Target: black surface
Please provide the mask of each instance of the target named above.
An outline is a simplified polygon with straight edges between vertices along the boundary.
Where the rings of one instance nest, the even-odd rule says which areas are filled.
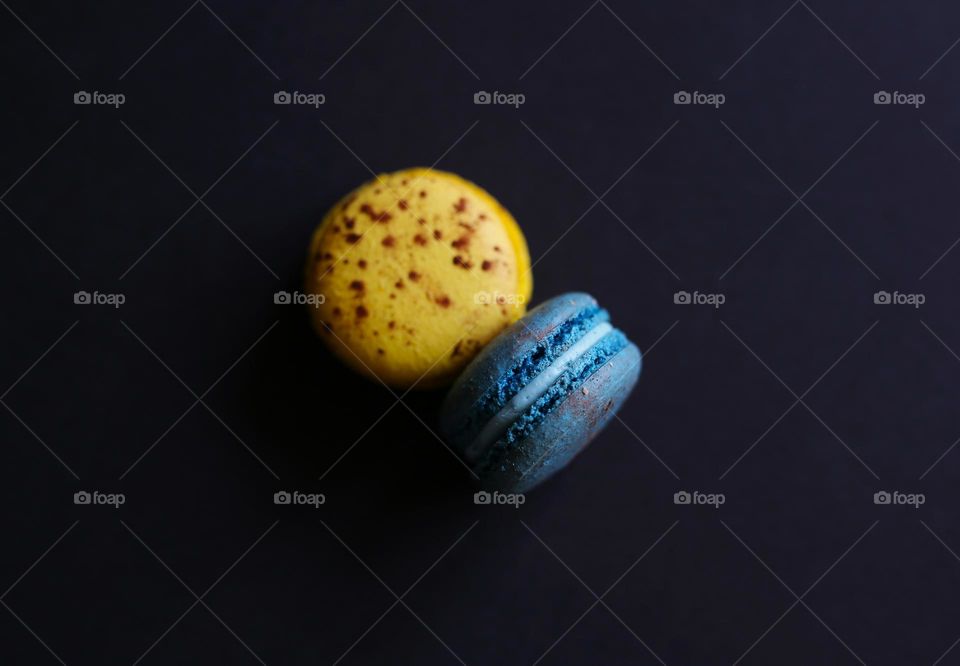
[[[960,49],[946,53],[960,36],[960,12],[954,3],[760,2],[440,3],[59,3],[14,1],[0,13],[4,54],[2,260],[2,522],[0,664],[324,663],[611,664],[960,664],[958,491],[960,452],[945,453],[960,435],[960,319],[955,315],[960,249],[930,268],[957,239],[960,172]],[[568,470],[530,495],[522,508],[475,506],[467,473],[431,432],[438,395],[394,396],[341,370],[321,349],[300,309],[273,305],[273,292],[297,287],[308,236],[327,206],[371,173],[436,162],[462,174],[492,191],[522,221],[535,263],[535,301],[569,289],[593,292],[647,354],[642,380],[620,417]],[[873,494],[881,489],[925,493],[922,508],[874,505]],[[325,493],[320,509],[273,505],[278,489]],[[280,89],[325,93],[320,109],[272,104]],[[672,104],[680,89],[725,93],[720,109]],[[873,105],[877,90],[923,92],[922,108]],[[481,89],[526,94],[520,109],[472,104]],[[721,309],[673,304],[676,290],[724,293]],[[78,490],[125,493],[122,508],[73,505]],[[72,104],[77,90],[124,93],[120,109]],[[121,308],[73,305],[76,290],[125,294]],[[680,489],[725,494],[720,509],[672,503]],[[921,308],[873,304],[880,289],[926,295]]]

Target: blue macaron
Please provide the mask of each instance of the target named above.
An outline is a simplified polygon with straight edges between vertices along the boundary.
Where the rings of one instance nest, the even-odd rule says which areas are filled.
[[[609,315],[592,296],[582,293],[568,293],[549,300],[537,306],[491,341],[463,372],[448,393],[442,408],[439,427],[447,440],[465,460],[486,488],[510,492],[526,492],[566,466],[611,420],[637,382],[642,364],[640,350],[610,323]]]

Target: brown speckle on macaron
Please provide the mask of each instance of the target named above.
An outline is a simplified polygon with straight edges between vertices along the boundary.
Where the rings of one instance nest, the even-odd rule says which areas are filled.
[[[449,308],[451,304],[451,299],[446,295],[440,295],[434,300],[438,305],[443,308]]]
[[[489,260],[483,260],[481,264],[481,269],[484,271],[489,271],[493,266],[493,262]]]
[[[366,318],[369,314],[367,308],[362,305],[356,307],[355,313],[358,318]]]
[[[381,242],[384,247],[395,247],[396,239],[391,235],[387,235],[389,236],[384,237]]]
[[[442,230],[437,229],[435,229],[433,233],[434,238],[437,240],[441,240],[443,235],[441,231]]]
[[[404,199],[402,199],[398,201],[398,206],[400,210],[407,210],[408,206],[408,202]]]
[[[394,286],[398,289],[403,289],[405,285],[402,279],[398,279]]]
[[[355,218],[345,217],[344,220],[344,226],[348,229],[353,229],[355,225]]]
[[[427,191],[425,190],[421,190],[419,194],[420,198],[426,198],[427,194]]]
[[[466,198],[461,197],[454,205],[455,211],[459,213],[465,211],[467,207],[467,203],[468,203]]]
[[[420,280],[421,276],[418,272],[412,270],[408,273],[408,277],[411,281],[415,282],[417,282]]]
[[[352,244],[356,244],[361,240],[362,236],[358,234],[354,233],[348,233],[345,237],[348,242]]]
[[[416,234],[413,239],[416,244],[424,247],[427,243],[426,237],[421,234]]]
[[[349,286],[351,290],[358,291],[362,291],[366,288],[363,282],[359,280],[353,280]]]
[[[453,259],[453,264],[465,269],[468,270],[474,265],[468,260],[464,260],[461,255],[456,255]]]
[[[385,211],[378,213],[368,204],[363,204],[360,209],[360,211],[369,216],[373,220],[380,223],[386,223],[391,219],[391,215]]]
[[[392,321],[388,322],[388,327],[390,330],[394,330],[396,326],[396,322],[395,321]]]
[[[462,249],[468,246],[470,242],[470,238],[469,235],[464,235],[459,238],[451,242],[451,246],[456,249]]]
[[[363,259],[359,259],[361,260],[358,260],[358,266],[362,269],[366,269],[367,265],[367,261]]]

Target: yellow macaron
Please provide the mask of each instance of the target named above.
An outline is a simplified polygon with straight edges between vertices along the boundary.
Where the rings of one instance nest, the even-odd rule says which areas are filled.
[[[354,369],[396,388],[437,388],[450,383],[485,344],[524,313],[532,292],[529,252],[524,238],[513,216],[482,188],[453,174],[421,167],[381,175],[345,196],[327,214],[312,237],[306,273],[306,291],[320,296],[320,304],[310,308],[315,327],[331,350]]]

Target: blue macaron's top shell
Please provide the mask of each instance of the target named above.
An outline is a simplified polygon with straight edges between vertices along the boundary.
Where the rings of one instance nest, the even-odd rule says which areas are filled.
[[[641,369],[641,352],[615,328],[599,341],[575,363],[485,451],[474,460],[467,459],[484,486],[512,492],[521,492],[533,487],[563,467],[608,423],[635,385]],[[529,312],[527,316],[507,329],[491,342],[466,369],[449,392],[441,413],[441,430],[450,444],[463,455],[494,410],[499,409],[528,381],[596,324],[608,320],[608,316],[588,294],[572,293],[553,298]]]

